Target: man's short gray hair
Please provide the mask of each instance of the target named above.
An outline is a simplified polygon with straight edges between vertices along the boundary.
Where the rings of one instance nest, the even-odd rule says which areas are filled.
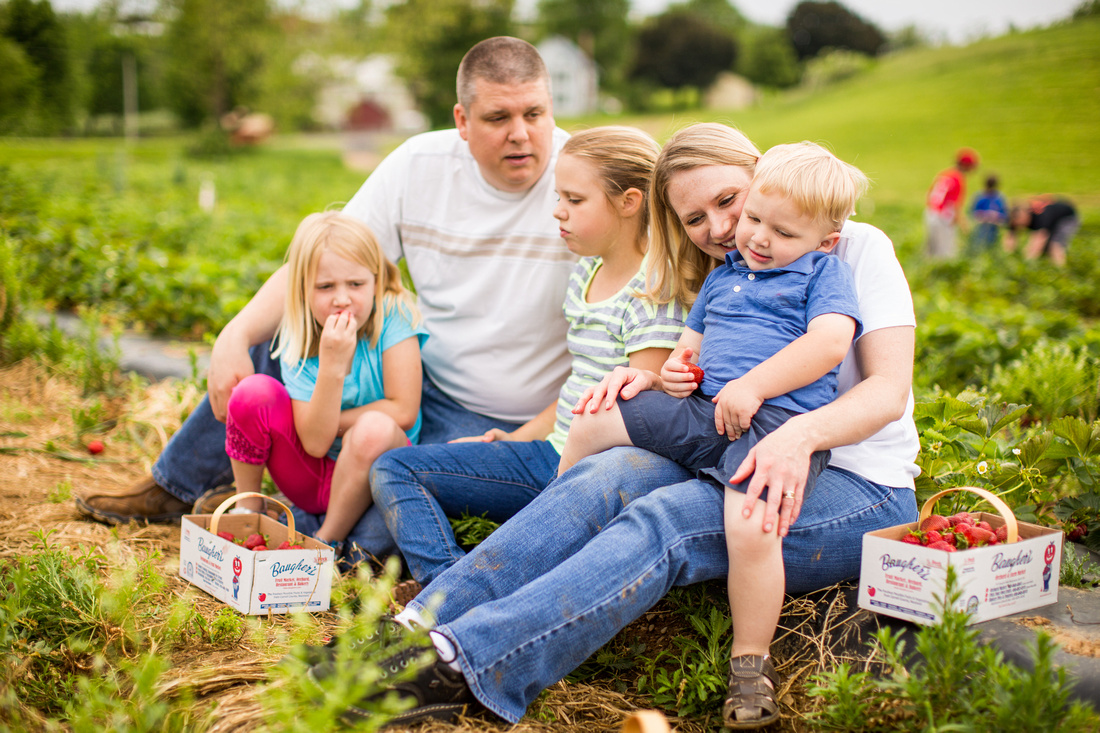
[[[520,39],[507,36],[497,36],[477,43],[463,57],[457,73],[457,100],[467,111],[474,101],[476,80],[484,80],[497,84],[522,84],[541,80],[545,82],[549,93],[550,83],[548,71],[540,55],[533,45]]]

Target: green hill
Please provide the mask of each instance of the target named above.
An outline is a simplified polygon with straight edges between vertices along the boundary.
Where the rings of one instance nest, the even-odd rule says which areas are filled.
[[[1065,194],[1077,201],[1087,219],[1100,215],[1100,17],[1046,29],[1015,33],[966,46],[909,50],[885,57],[867,72],[813,94],[798,90],[768,99],[751,109],[734,112],[695,112],[635,122],[663,137],[685,124],[706,119],[731,123],[745,131],[762,149],[778,143],[806,139],[825,143],[841,157],[861,167],[873,180],[872,201],[884,204],[920,203],[935,173],[951,164],[954,151],[963,144],[976,148],[982,156],[982,166],[970,182],[972,191],[987,171],[997,171],[1008,196],[1047,192]]]

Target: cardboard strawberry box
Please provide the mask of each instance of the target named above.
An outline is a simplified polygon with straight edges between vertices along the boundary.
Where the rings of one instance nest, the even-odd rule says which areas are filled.
[[[970,613],[969,624],[980,622],[1057,602],[1063,535],[1062,531],[1017,521],[1009,508],[993,494],[981,488],[961,487],[940,492],[929,499],[922,508],[918,522],[866,533],[863,538],[858,604],[862,609],[922,624],[933,624],[940,620],[939,608],[945,592],[947,567],[954,567],[961,595],[956,607]],[[979,494],[995,507],[999,513],[971,513],[995,527],[1006,525],[1008,542],[952,552],[901,542],[904,537],[930,515],[936,499],[956,491],[968,491]]]
[[[331,547],[296,532],[291,511],[280,502],[257,493],[240,493],[228,499],[209,515],[188,515],[182,518],[179,574],[189,582],[242,613],[250,615],[299,611],[317,612],[329,610],[334,566],[334,552]],[[284,525],[264,514],[223,514],[234,503],[244,497],[261,497],[280,505],[286,513],[288,525]],[[230,533],[243,540],[253,533],[267,535],[269,547],[275,548],[285,540],[301,545],[303,549],[253,551],[216,535],[220,530]]]

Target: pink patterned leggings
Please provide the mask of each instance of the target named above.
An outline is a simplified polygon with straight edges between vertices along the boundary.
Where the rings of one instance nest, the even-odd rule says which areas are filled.
[[[266,465],[273,481],[292,503],[311,514],[323,514],[327,510],[335,461],[327,456],[313,457],[305,451],[295,429],[291,400],[284,385],[272,377],[262,374],[253,374],[240,381],[233,390],[227,406],[226,439],[226,452],[231,459],[253,465]]]

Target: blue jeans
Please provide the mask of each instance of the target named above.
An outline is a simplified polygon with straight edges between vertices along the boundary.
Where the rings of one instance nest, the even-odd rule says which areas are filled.
[[[375,505],[385,518],[385,522],[415,579],[425,585],[466,554],[456,541],[448,518],[463,515],[482,516],[499,523],[510,518],[534,499],[556,476],[560,456],[548,441],[521,442],[462,443],[416,446],[388,451],[377,459],[371,469],[370,483]]]
[[[727,577],[728,566],[723,524],[723,494],[671,461],[635,448],[619,448],[581,461],[475,549],[423,590],[410,605],[421,613],[442,597],[434,612],[439,631],[455,642],[462,671],[474,694],[487,708],[515,724],[538,693],[566,675],[664,596],[671,587]],[[917,509],[913,490],[878,486],[844,470],[825,469],[783,545],[787,592],[804,593],[858,575],[862,533],[916,519]]]
[[[152,475],[157,484],[181,500],[190,503],[212,488],[231,483],[233,479],[231,464],[225,450],[225,425],[215,418],[206,396],[173,436],[152,468]],[[445,442],[454,438],[483,433],[493,428],[514,430],[517,425],[472,413],[443,394],[425,375],[423,385],[421,443]],[[356,545],[364,552],[379,557],[394,553],[396,547],[379,511],[372,506],[364,515],[348,536],[346,544],[349,549]],[[255,371],[281,380],[280,361],[270,358],[270,341],[250,348]],[[296,523],[301,531],[311,534],[320,527],[325,515],[309,515],[295,508]],[[362,556],[349,553],[349,559],[354,562]]]

